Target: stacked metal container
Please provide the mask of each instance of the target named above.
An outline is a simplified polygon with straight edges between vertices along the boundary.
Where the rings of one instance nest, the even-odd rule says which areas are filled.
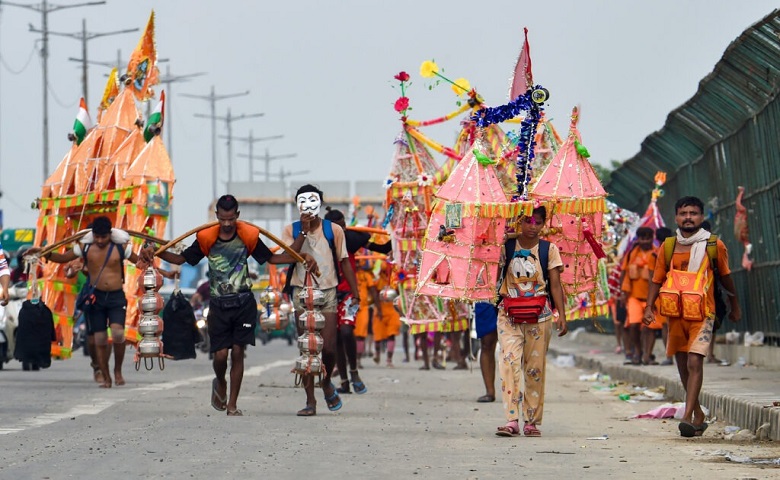
[[[162,277],[154,268],[148,267],[139,281],[146,292],[139,301],[139,309],[142,313],[142,317],[139,322],[138,331],[143,336],[137,346],[136,360],[136,370],[140,369],[141,358],[143,358],[146,369],[151,370],[154,366],[153,358],[158,358],[160,370],[164,370],[163,347],[161,336],[163,329],[163,322],[159,315],[164,306],[164,301],[158,291],[162,284]]]
[[[311,286],[306,286],[300,290],[298,297],[305,306],[305,310],[298,318],[296,324],[299,332],[303,332],[298,339],[298,347],[301,354],[296,361],[294,370],[295,376],[295,384],[300,385],[305,375],[314,375],[316,379],[315,386],[320,386],[323,372],[323,364],[320,356],[323,346],[323,340],[319,333],[325,327],[325,318],[320,310],[325,302],[325,296],[322,291]]]

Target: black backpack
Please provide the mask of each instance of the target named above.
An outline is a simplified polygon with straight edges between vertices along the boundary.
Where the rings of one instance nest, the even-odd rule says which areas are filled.
[[[24,363],[30,363],[41,368],[48,368],[51,364],[51,345],[57,339],[51,310],[41,301],[34,303],[28,300],[23,303],[18,315],[18,326],[16,330],[16,343],[14,351],[14,358]]]
[[[166,304],[162,313],[164,321],[164,328],[162,336],[165,354],[172,356],[174,360],[191,359],[196,358],[195,345],[199,340],[199,334],[193,309],[190,303],[180,291],[175,291]]]

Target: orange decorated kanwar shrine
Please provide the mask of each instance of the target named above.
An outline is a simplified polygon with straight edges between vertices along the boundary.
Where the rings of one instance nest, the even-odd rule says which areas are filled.
[[[114,227],[153,235],[165,232],[175,178],[171,162],[161,137],[154,134],[147,143],[136,101],[150,102],[154,94],[150,87],[158,83],[157,58],[154,43],[154,17],[152,13],[143,36],[132,55],[121,85],[117,83],[116,75],[112,71],[101,105],[97,123],[80,143],[75,141],[52,175],[44,183],[40,198],[35,202],[39,212],[35,245],[50,245],[85,229],[96,216],[106,216],[111,219]],[[75,279],[65,278],[65,265],[47,262],[38,283],[42,299],[53,312],[57,339],[52,346],[52,356],[56,358],[71,357],[74,305],[76,296]],[[135,300],[138,295],[138,277],[143,273],[127,262],[125,269],[125,293],[128,299],[126,337],[132,343],[136,343],[140,337],[137,331],[139,312]],[[134,252],[140,248],[142,240],[133,238]]]

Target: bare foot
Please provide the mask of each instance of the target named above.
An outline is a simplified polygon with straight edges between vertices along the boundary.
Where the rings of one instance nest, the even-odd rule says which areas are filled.
[[[99,387],[102,388],[111,388],[112,386],[112,382],[110,378],[110,376],[107,380],[99,384]]]
[[[125,381],[123,377],[121,372],[115,370],[114,372],[115,376],[115,383],[118,387],[119,386],[125,385]]]
[[[103,377],[102,372],[98,369],[99,370],[95,370],[93,374],[94,378],[94,381],[97,383],[103,383]]]

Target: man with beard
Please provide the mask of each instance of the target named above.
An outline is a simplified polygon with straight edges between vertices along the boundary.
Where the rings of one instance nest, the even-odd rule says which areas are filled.
[[[716,261],[722,285],[730,294],[731,309],[730,320],[736,323],[742,317],[728,263],[728,252],[724,243],[700,227],[705,218],[703,202],[695,197],[683,197],[675,203],[675,221],[678,227],[675,237],[668,238],[665,242],[674,242],[670,249],[671,257],[667,260],[663,244],[658,249],[658,256],[649,290],[643,321],[647,326],[655,320],[654,303],[661,292],[660,313],[668,315],[669,331],[666,354],[674,354],[681,382],[686,392],[685,410],[679,426],[680,436],[687,437],[701,436],[708,426],[699,401],[699,396],[703,381],[703,361],[708,352],[714,322],[715,310],[713,267],[707,253],[708,243],[716,243],[717,252]],[[703,295],[701,308],[691,308],[690,298],[696,298]],[[704,278],[702,282],[691,282],[690,274],[697,274],[697,279]],[[704,288],[695,289],[697,283],[703,284]]]

